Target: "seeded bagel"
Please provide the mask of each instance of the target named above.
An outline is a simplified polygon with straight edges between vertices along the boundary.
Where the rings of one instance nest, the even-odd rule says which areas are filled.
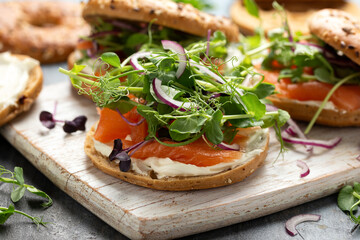
[[[360,25],[359,20],[350,14],[346,12],[338,10],[332,9],[324,9],[314,14],[309,23],[309,28],[312,33],[334,48],[341,51],[349,58],[356,63],[360,65]]]
[[[29,78],[25,89],[22,94],[19,98],[15,105],[10,105],[0,110],[0,126],[3,125],[13,119],[17,116],[23,112],[28,111],[35,100],[39,94],[42,88],[43,78],[43,74],[40,65],[36,65],[29,73]],[[13,55],[20,59],[25,59],[30,57],[23,55]]]
[[[309,123],[317,111],[319,107],[317,105],[309,104],[309,103],[281,97],[282,98],[271,96],[267,98],[272,101],[275,106],[286,111],[290,114],[293,119],[305,121]],[[360,126],[360,109],[350,112],[335,108],[336,109],[328,109],[324,108],[322,111],[316,121],[316,123],[329,126],[337,127]]]
[[[170,0],[103,0],[91,0],[84,6],[83,17],[90,23],[97,17],[103,17],[120,19],[124,19],[130,21],[149,22],[156,19],[155,24],[167,27],[195,35],[204,37],[207,36],[208,29],[214,30],[220,30],[225,33],[225,34],[230,41],[238,41],[238,36],[239,34],[237,26],[230,20],[224,17],[214,16],[200,11],[189,4],[177,3]]]
[[[0,52],[6,51],[10,51],[14,53],[23,54],[30,56],[38,60],[42,63],[51,63],[65,61],[67,57],[74,49],[80,35],[86,35],[90,32],[90,28],[81,17],[81,5],[72,3],[60,2],[29,1],[24,1],[20,2],[4,2],[0,3]]]
[[[334,8],[339,9],[354,15],[355,16],[360,16],[360,9],[357,4],[351,3],[343,0],[327,1],[311,1],[311,4],[308,0],[297,1],[293,0],[287,1],[283,0],[283,4],[286,10],[289,25],[292,32],[300,31],[304,34],[309,34],[309,29],[307,23],[311,17],[315,12],[325,8]],[[231,17],[234,22],[239,25],[240,31],[246,34],[253,34],[256,28],[260,26],[260,21],[248,13],[241,0],[237,0],[232,6],[230,12]],[[258,2],[259,6],[259,14],[262,21],[262,26],[266,32],[272,29],[281,27],[283,23],[281,18],[268,2]]]
[[[243,164],[232,169],[213,175],[193,177],[171,177],[159,179],[153,178],[153,174],[143,175],[138,174],[131,170],[128,172],[120,172],[118,164],[109,161],[108,157],[104,156],[95,149],[93,139],[96,125],[94,125],[87,134],[85,142],[85,152],[97,168],[106,173],[115,177],[136,185],[159,190],[176,191],[182,191],[202,189],[213,188],[232,184],[241,181],[251,174],[259,167],[263,164],[263,162],[267,155],[269,140],[269,135],[268,130],[265,134],[265,137],[258,138],[257,146],[262,149],[261,153],[255,156]]]

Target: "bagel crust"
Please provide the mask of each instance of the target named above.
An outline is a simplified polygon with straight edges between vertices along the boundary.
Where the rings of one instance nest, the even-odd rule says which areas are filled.
[[[293,119],[305,121],[309,122],[313,117],[317,111],[319,107],[315,105],[309,104],[305,102],[298,101],[286,98],[281,98],[273,96],[267,97],[275,106],[288,112]],[[338,109],[326,109],[325,107],[322,111],[316,121],[316,123],[329,126],[337,127],[360,126],[360,109],[355,111],[350,112]]]
[[[355,16],[360,16],[360,9],[356,4],[342,0],[319,0],[315,1],[307,0],[298,1],[294,0],[283,0],[286,11],[287,17],[291,31],[294,32],[299,31],[305,34],[309,34],[309,29],[307,25],[308,21],[315,12],[325,8],[336,8],[352,14]],[[233,21],[240,27],[240,31],[246,34],[254,34],[256,28],[260,27],[260,20],[250,15],[247,11],[241,0],[238,0],[231,6],[230,15]],[[272,1],[263,0],[258,2],[259,6],[259,14],[262,21],[262,26],[265,31],[266,32],[272,29],[278,28],[283,25],[281,18],[271,6]]]
[[[0,110],[0,126],[8,122],[13,119],[21,113],[29,110],[31,106],[39,94],[42,88],[43,80],[43,74],[40,66],[39,65],[30,70],[29,77],[27,85],[23,93],[21,98],[17,101],[16,105],[10,105],[4,109]],[[20,55],[13,55],[20,59],[28,58],[28,56]]]
[[[269,140],[269,134],[267,133],[267,137],[261,140],[264,143],[260,154],[256,156],[249,161],[231,170],[229,170],[213,175],[193,177],[172,177],[160,179],[155,179],[150,177],[150,174],[146,176],[138,174],[132,171],[126,172],[121,172],[118,165],[110,161],[95,149],[93,138],[95,131],[95,124],[87,134],[84,148],[87,155],[93,163],[95,167],[108,174],[133,184],[145,187],[159,190],[176,191],[182,191],[213,188],[223,186],[238,182],[244,179],[255,171],[259,167],[263,164],[263,162],[267,155]]]
[[[86,35],[90,32],[90,28],[87,24],[81,17],[81,5],[72,3],[60,2],[29,1],[15,2],[9,1],[0,3],[0,52],[9,51],[14,53],[27,55],[38,60],[42,63],[51,63],[65,61],[68,55],[75,49],[79,36]]]
[[[360,23],[357,18],[350,14],[346,12],[338,10],[332,9],[324,9],[314,14],[309,23],[309,27],[310,31],[332,47],[343,52],[346,56],[356,63],[360,65]]]
[[[149,22],[157,18],[155,24],[160,25],[178,30],[195,35],[206,37],[209,29],[213,31],[219,30],[225,33],[225,34],[230,41],[238,41],[239,34],[238,27],[230,20],[224,17],[214,16],[200,11],[189,4],[177,3],[170,0],[90,0],[84,7],[83,16],[90,24],[94,18],[100,16],[110,18],[115,18],[133,21]]]

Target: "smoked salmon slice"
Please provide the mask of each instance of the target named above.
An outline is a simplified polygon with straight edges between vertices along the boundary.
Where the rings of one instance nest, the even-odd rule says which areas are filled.
[[[146,144],[135,152],[132,157],[143,160],[149,157],[168,158],[182,163],[195,165],[201,167],[211,166],[221,163],[230,162],[240,158],[242,154],[241,150],[240,151],[218,150],[211,147],[201,138],[196,141],[187,145],[175,147],[170,147],[162,145],[155,140]],[[98,126],[94,136],[95,139],[103,143],[107,143],[119,138],[123,141],[123,147],[127,148],[139,142],[143,141],[148,134],[146,120],[138,126],[131,126],[122,119],[118,112],[105,108],[101,110]],[[136,107],[129,112],[123,115],[131,122],[139,122],[143,117],[136,112]],[[247,136],[236,135],[234,142],[240,145],[240,149],[245,149]],[[243,134],[248,135],[250,130],[245,130]],[[175,143],[170,141],[164,141],[170,144]],[[131,135],[131,140],[126,136]]]
[[[264,81],[274,84],[276,86],[276,90],[280,93],[276,97],[285,97],[291,99],[302,101],[306,101],[310,100],[317,101],[323,101],[326,96],[333,87],[333,85],[317,81],[316,80],[307,82],[297,83],[293,83],[288,79],[282,79],[278,82],[279,71],[269,71],[261,69],[257,69],[257,71],[265,76]],[[335,106],[341,109],[348,111],[352,111],[360,109],[360,86],[356,85],[343,85],[338,88],[330,98],[330,101],[334,103]]]

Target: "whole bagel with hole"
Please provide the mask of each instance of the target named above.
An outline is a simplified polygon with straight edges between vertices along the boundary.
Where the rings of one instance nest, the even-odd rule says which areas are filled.
[[[88,35],[90,28],[81,17],[81,5],[72,3],[64,2],[59,3],[57,2],[31,1],[24,1],[22,2],[4,2],[0,3],[0,51],[10,51],[14,53],[27,55],[38,60],[42,63],[52,63],[66,61],[67,57],[74,49],[80,35]]]

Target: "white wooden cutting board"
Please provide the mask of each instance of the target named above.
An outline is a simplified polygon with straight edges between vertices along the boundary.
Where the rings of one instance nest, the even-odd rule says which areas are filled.
[[[344,128],[340,129],[317,127],[311,132],[310,137],[321,139],[327,139],[337,136],[342,136],[343,140],[337,147],[331,150],[316,149],[315,153],[310,158],[302,145],[288,151],[284,157],[276,160],[279,150],[279,145],[273,134],[271,141],[270,151],[264,166],[244,181],[230,186],[215,189],[186,192],[167,192],[148,189],[127,183],[105,174],[94,167],[83,151],[85,133],[65,134],[60,125],[50,131],[43,127],[39,121],[39,114],[42,110],[53,111],[55,99],[58,103],[56,118],[70,120],[81,114],[88,116],[87,129],[98,119],[95,107],[90,101],[74,93],[67,82],[45,87],[32,110],[11,123],[0,129],[1,134],[37,168],[60,188],[100,218],[131,239],[145,239],[173,238],[197,233],[252,219],[275,212],[334,193],[345,183],[360,181],[360,162],[355,158],[360,152],[360,128]],[[299,178],[299,168],[295,165],[298,159],[306,161],[312,172],[305,178]]]

